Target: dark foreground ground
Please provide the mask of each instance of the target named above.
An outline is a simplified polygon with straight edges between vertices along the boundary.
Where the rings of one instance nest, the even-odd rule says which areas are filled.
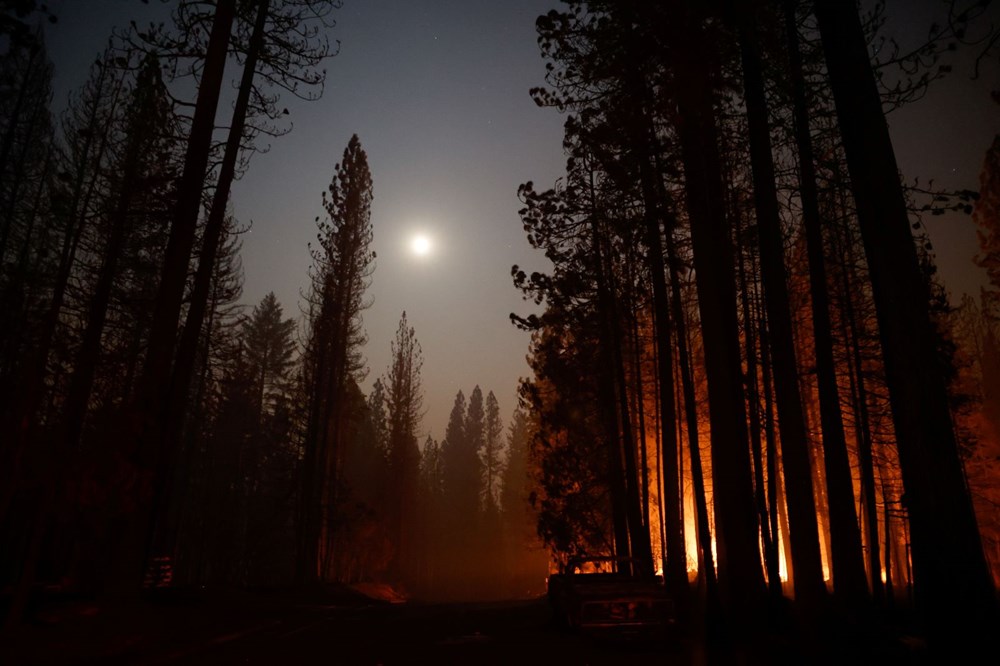
[[[448,604],[392,603],[344,590],[309,595],[236,593],[167,597],[107,611],[82,601],[53,603],[37,610],[33,621],[4,636],[0,651],[0,664],[325,664],[392,665],[401,664],[486,665],[715,664],[925,664],[920,643],[903,635],[880,635],[876,640],[832,631],[826,635],[805,637],[791,629],[761,631],[731,640],[726,647],[709,647],[699,627],[680,628],[661,639],[639,643],[593,639],[553,627],[545,599],[488,603]]]

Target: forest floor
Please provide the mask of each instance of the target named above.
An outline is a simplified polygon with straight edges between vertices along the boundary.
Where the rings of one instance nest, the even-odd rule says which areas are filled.
[[[342,586],[307,591],[244,591],[231,589],[216,591],[158,591],[134,602],[100,605],[90,598],[53,597],[33,606],[24,622],[15,628],[5,629],[0,646],[0,664],[115,664],[183,662],[185,655],[241,638],[273,625],[333,608],[355,608],[392,602],[391,592],[376,590],[370,595]]]
[[[929,664],[922,642],[907,633],[904,625],[881,624],[877,631],[835,622],[825,623],[822,631],[805,633],[790,623],[734,627],[728,640],[707,641],[702,627],[683,627],[657,641],[638,643],[600,641],[555,628],[545,599],[457,604],[405,602],[389,586],[370,586],[360,591],[340,586],[306,593],[293,591],[166,594],[137,603],[102,609],[90,601],[55,600],[35,608],[31,619],[0,643],[0,664],[24,665],[101,664],[379,664],[488,664],[603,665],[668,663],[697,665],[760,664]]]

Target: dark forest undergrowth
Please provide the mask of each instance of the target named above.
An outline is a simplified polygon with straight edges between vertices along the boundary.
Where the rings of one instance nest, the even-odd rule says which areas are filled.
[[[582,654],[593,654],[598,664],[619,654],[626,664],[641,656],[660,655],[673,663],[710,664],[921,664],[948,663],[947,657],[928,653],[916,613],[903,599],[890,611],[851,614],[831,606],[814,617],[805,617],[786,599],[751,617],[712,621],[704,607],[692,608],[668,635],[642,642],[591,638],[556,627],[544,597],[443,603],[415,598],[403,601],[403,594],[387,585],[374,584],[355,587],[344,585],[246,589],[205,588],[152,590],[138,599],[113,601],[43,590],[32,599],[27,620],[14,632],[7,631],[0,648],[0,663],[21,664],[134,663],[185,663],[188,656],[271,631],[284,638],[287,627],[308,627],[335,612],[351,617],[374,613],[365,620],[366,633],[381,632],[380,616],[402,611],[411,615],[415,624],[425,620],[447,626],[449,616],[476,623],[484,635],[504,636],[506,632],[537,631],[540,652],[524,654],[524,663],[537,663],[548,650],[571,644]],[[308,664],[314,659],[300,655]]]

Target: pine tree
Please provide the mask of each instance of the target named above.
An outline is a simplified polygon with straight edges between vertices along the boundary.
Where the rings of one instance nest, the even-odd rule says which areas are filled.
[[[443,491],[449,505],[457,509],[470,499],[468,493],[464,491],[462,470],[467,463],[467,457],[465,453],[468,447],[465,431],[467,409],[466,398],[460,389],[456,394],[445,433],[445,437],[441,444],[441,454],[444,477],[443,481],[444,485]]]
[[[389,464],[390,482],[387,490],[389,534],[396,548],[389,572],[396,580],[404,582],[412,581],[416,575],[417,537],[420,531],[416,512],[420,457],[417,434],[422,414],[423,395],[420,375],[423,363],[422,353],[413,328],[408,325],[406,313],[403,312],[395,338],[391,345],[391,364],[385,378],[386,399],[389,427]]]
[[[487,395],[484,426],[484,443],[482,457],[485,476],[484,493],[484,506],[487,514],[498,513],[499,499],[498,495],[502,471],[502,461],[501,463],[503,425],[501,420],[499,404],[494,394],[491,390]]]
[[[482,475],[484,465],[482,458],[483,451],[485,444],[485,409],[483,393],[477,384],[470,395],[465,418],[464,433],[466,442],[470,455],[474,455],[477,463],[473,468],[465,471],[470,475],[470,481],[474,469],[478,474],[476,493],[477,499],[473,506],[480,510],[486,497]]]
[[[245,346],[248,364],[254,375],[254,397],[259,421],[266,416],[273,416],[279,403],[286,395],[296,348],[294,336],[296,325],[293,319],[284,319],[282,309],[273,292],[269,292],[254,309],[246,323],[241,338]]]
[[[319,223],[319,247],[313,250],[312,284],[309,299],[310,332],[305,354],[305,388],[309,402],[304,450],[302,487],[299,520],[299,578],[304,581],[313,581],[323,527],[333,517],[328,513],[337,505],[336,496],[343,435],[348,416],[345,397],[349,382],[361,380],[363,362],[360,351],[365,341],[361,313],[367,306],[364,296],[373,268],[374,252],[370,250],[372,235],[371,221],[372,181],[366,155],[355,134],[350,140],[323,201],[328,217]]]
[[[506,454],[503,466],[500,495],[503,571],[509,591],[520,594],[533,589],[540,573],[544,572],[547,566],[548,554],[543,548],[536,532],[537,516],[529,500],[531,486],[529,464],[529,441],[530,437],[527,413],[519,407],[512,414],[506,436]]]

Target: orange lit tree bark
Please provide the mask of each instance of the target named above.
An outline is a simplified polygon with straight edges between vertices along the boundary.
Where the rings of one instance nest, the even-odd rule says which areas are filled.
[[[775,411],[773,385],[773,366],[770,360],[770,335],[766,315],[762,307],[760,294],[755,290],[753,294],[755,301],[752,309],[756,312],[757,338],[759,342],[761,388],[763,395],[763,426],[766,449],[764,462],[767,472],[767,490],[770,530],[776,543],[780,542],[785,557],[786,573],[789,579],[794,578],[794,566],[789,535],[789,524],[787,512],[787,497],[779,468],[778,440],[775,425]],[[756,263],[752,263],[753,272],[759,272]]]
[[[934,648],[942,651],[984,641],[996,623],[996,600],[957,449],[944,378],[936,347],[934,329],[928,310],[929,292],[919,267],[895,158],[855,6],[833,0],[817,0],[815,7],[834,96],[871,277],[913,542],[912,554],[917,598]]]
[[[855,300],[862,289],[860,283],[864,278],[857,274],[854,236],[846,221],[830,237],[834,256],[840,259],[834,265],[839,276],[839,324],[844,347],[844,363],[849,381],[855,436],[862,489],[862,505],[864,510],[866,545],[869,551],[869,574],[872,579],[873,596],[877,602],[892,605],[892,574],[888,549],[881,550],[878,530],[879,518],[876,494],[874,458],[874,439],[869,411],[869,392],[864,360],[863,338],[871,337],[862,329],[863,320],[856,314],[863,302],[856,305]],[[890,523],[885,519],[885,542],[888,547],[891,533]],[[886,579],[884,585],[881,576],[884,561]],[[826,214],[828,219],[837,215]],[[887,504],[884,515],[888,517]]]

